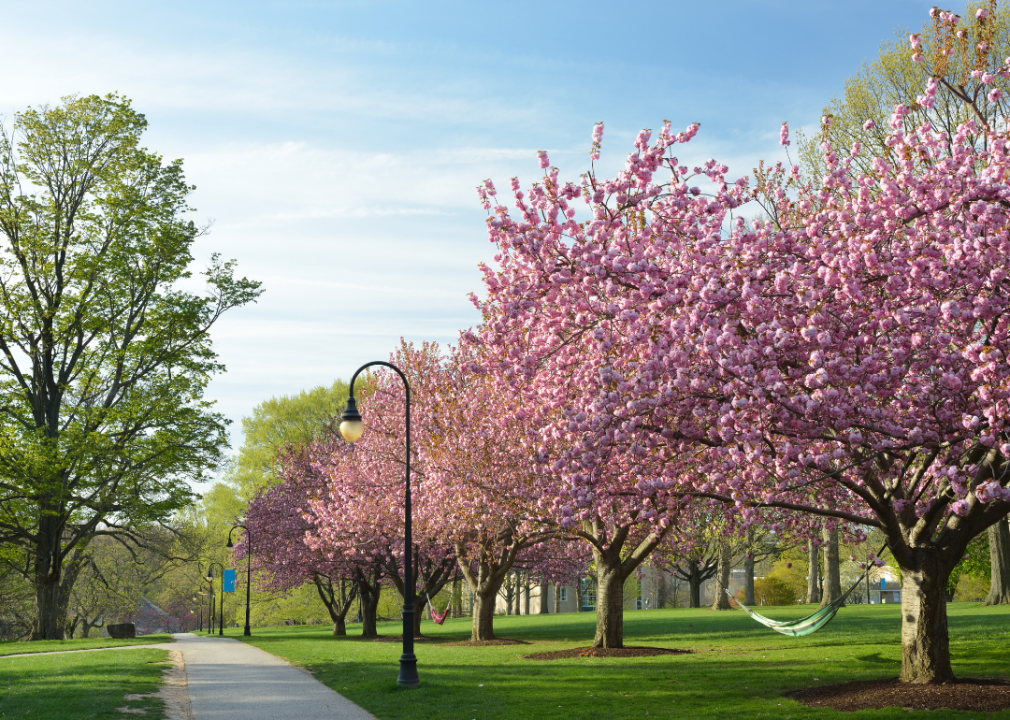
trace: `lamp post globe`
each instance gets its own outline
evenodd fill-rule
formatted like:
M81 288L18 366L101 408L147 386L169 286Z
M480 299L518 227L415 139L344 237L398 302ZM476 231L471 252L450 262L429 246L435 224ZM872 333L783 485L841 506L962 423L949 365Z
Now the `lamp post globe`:
M347 442L354 443L361 437L364 431L364 425L356 404L355 400L352 395L349 399L344 411L341 416L341 422L339 426L339 431L341 435Z

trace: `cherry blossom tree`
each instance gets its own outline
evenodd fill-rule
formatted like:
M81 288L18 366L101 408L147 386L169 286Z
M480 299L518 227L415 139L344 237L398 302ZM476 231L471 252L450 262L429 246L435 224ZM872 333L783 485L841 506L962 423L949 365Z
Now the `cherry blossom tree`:
M422 389L427 398L417 418L424 429L419 446L425 469L425 501L419 504L419 523L454 546L459 568L473 596L472 642L495 640L493 626L496 598L508 574L519 567L534 567L549 578L567 577L572 560L563 548L544 549L543 544L553 536L553 530L539 520L539 508L549 501L541 492L531 453L531 427L504 411L514 402L479 371L472 354L465 349L452 351L436 366L430 366Z
M870 159L871 173L850 168L862 148L824 146L826 174L814 184L784 165L761 166L753 177L729 181L727 168L712 160L690 172L671 153L698 129L675 135L666 124L653 145L648 130L639 135L624 172L603 182L590 171L581 185L562 182L543 154L544 179L525 196L514 181L517 218L499 204L490 182L483 187L499 270L485 269L484 326L474 339L498 354L489 366L551 430L541 448L542 462L569 482L570 496L558 499L558 517L570 525L600 513L594 506L603 488L639 513L655 506L654 494L720 500L746 523L761 505L881 529L904 576L901 680L920 684L952 680L943 588L970 540L1010 511L1007 466L1008 351L1008 148L1006 128L981 126L982 113L951 136L926 126L906 127L907 108L898 105L891 120L885 156ZM975 104L1000 99L983 86L1007 70L979 67L965 83ZM931 77L917 103L927 106L944 84ZM749 221L733 211L748 202L760 203L762 216ZM591 218L577 223L574 199L588 202ZM941 21L957 26L957 17L946 13Z
M262 490L249 505L244 523L248 528L253 541L252 563L257 578L264 588L277 591L287 591L312 581L334 625L333 636L346 636L346 616L358 594L359 583L354 582L359 569L355 563L347 561L341 553L328 552L320 547L311 547L306 541L306 534L312 531L313 523L305 516L310 499L323 488L323 478L313 467L311 449L289 446L280 453L281 484ZM235 558L244 558L248 550L247 536L244 532L234 549Z

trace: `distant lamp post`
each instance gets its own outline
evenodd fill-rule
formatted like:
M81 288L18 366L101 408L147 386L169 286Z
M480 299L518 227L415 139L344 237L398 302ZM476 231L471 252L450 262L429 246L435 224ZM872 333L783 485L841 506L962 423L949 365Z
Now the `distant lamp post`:
M250 618L250 598L251 576L251 536L247 527L238 523L230 529L226 548L233 548L232 534L236 528L242 528L245 532L246 536L247 572L246 615L245 619L244 636L248 637L251 636Z
M219 616L219 636L223 636L223 612L224 590L224 569L222 563L212 562L208 568L208 574L207 579L211 584L211 594L212 592L211 606L213 609L213 566L216 565L221 568L221 592ZM213 622L209 627L209 634L213 633Z
M404 508L405 519L404 534L403 586L404 590L403 621L403 640L399 671L397 682L402 685L411 686L419 685L416 657L414 653L414 609L413 605L414 587L412 576L412 544L410 468L410 388L408 380L402 371L393 364L382 361L374 361L365 364L356 370L350 381L348 402L342 415L339 430L343 438L350 443L356 442L364 433L364 425L354 397L354 386L359 373L372 366L388 367L397 373L405 385L406 449L406 476Z

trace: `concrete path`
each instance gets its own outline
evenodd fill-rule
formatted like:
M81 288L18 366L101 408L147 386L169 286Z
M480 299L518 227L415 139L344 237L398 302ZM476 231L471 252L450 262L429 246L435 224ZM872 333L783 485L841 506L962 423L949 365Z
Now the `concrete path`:
M154 648L181 652L184 664L185 686L180 683L173 690L180 693L188 689L189 711L171 715L189 720L376 720L374 716L316 680L309 674L264 651L230 638L181 633L173 635L176 642L0 656L0 660L31 655L94 652ZM185 708L184 697L177 705Z
M182 652L193 720L279 720L288 718L300 720L375 720L374 716L316 680L310 675L259 649L229 638L207 637L185 633L175 635L176 643L153 646Z

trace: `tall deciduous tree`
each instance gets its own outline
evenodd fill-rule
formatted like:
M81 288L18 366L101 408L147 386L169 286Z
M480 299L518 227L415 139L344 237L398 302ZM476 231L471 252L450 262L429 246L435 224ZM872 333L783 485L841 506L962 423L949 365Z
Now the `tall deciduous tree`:
M256 299L259 284L233 276L233 264L214 259L206 274L209 293L200 296L179 288L190 276L191 246L199 231L185 216L189 192L180 161L167 162L139 145L147 121L124 98L88 96L16 114L12 125L0 133L0 484L0 541L18 544L31 552L37 611L34 638L62 638L66 622L67 602L87 544L95 535L128 533L134 524L160 522L193 497L186 481L202 481L206 470L215 466L226 443L225 421L202 396L210 377L220 370L208 331L223 312Z

